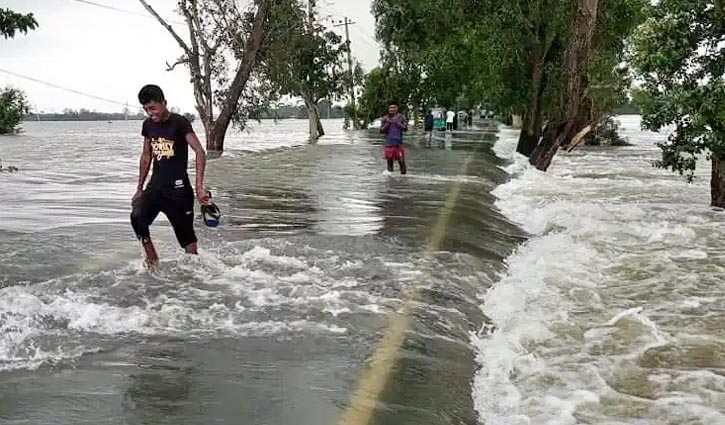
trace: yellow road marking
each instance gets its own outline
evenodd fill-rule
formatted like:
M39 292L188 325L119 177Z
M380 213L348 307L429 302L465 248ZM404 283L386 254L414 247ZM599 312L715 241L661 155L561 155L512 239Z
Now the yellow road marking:
M403 306L400 311L391 314L390 323L373 357L360 382L359 386L344 415L338 425L367 425L371 422L377 403L389 380L393 369L400 356L400 350L405 338L405 334L413 322L412 304L419 299L421 279L410 285L403 295ZM423 257L426 262L431 259L434 253L440 249L445 237L451 213L458 200L462 181L456 181L446 197L444 206L433 229ZM473 155L468 155L461 168L462 176L466 173Z

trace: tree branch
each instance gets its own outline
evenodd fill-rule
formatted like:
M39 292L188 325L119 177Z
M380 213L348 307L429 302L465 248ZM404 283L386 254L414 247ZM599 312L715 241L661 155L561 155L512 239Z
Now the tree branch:
M208 71L209 66L205 66L208 72L202 73L198 42L197 37L203 37L203 35L196 32L194 27L192 14L189 9L189 6L193 7L196 13L198 5L196 0L190 0L191 6L185 1L179 1L179 6L187 22L189 32L191 41L191 50L189 57L192 71L191 73L193 81L195 97L197 101L197 107L201 115L207 117L209 123L213 123L213 95L211 91L210 74ZM205 65L207 65L210 58L205 57Z
M231 85L218 119L223 122L229 120L236 109L236 106L257 61L260 50L264 42L265 35L264 30L264 26L269 14L270 6L270 0L261 0L259 4L252 26L252 31L245 44L244 54Z
M157 19L162 26L166 28L169 33L170 33L187 55L191 54L190 50L188 46L184 41L175 31L172 26L165 21L145 0L139 0L146 10Z
M166 63L167 69L167 71L173 71L176 66L184 64L188 64L190 62L188 58L187 57L183 57L179 59L173 64L171 64L167 61Z

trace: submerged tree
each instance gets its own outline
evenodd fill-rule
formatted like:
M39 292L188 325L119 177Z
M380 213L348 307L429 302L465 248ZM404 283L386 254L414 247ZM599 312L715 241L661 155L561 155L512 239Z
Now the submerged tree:
M288 95L302 98L307 109L310 127L310 139L314 141L325 134L320 118L318 103L324 99L336 99L344 92L346 81L346 76L343 66L344 55L347 51L348 45L342 41L341 37L331 31L327 31L315 21L313 6L306 15L300 4L290 4L284 14L281 10L276 15L277 22L283 23L283 29L270 48L265 51L261 60L261 71L270 82L275 92L282 95Z
M643 21L648 0L590 0L585 3L579 0L514 0L503 2L496 0L450 0L446 2L446 13L440 13L441 2L435 0L375 0L373 9L377 19L377 33L390 55L402 57L407 65L417 65L403 74L410 76L419 75L417 86L408 90L412 98L446 107L455 105L451 99L465 98L472 104L485 104L504 116L514 114L524 117L517 151L531 157L538 145L533 162L544 170L559 147L570 147L573 138L583 129L594 129L606 120L614 108L624 101L624 94L629 84L628 71L619 64L625 60L625 45L635 27ZM543 125L546 121L550 130L568 130L556 136L550 132L545 140L541 139ZM554 122L568 122L568 129Z
M168 66L169 71L182 64L189 68L196 104L196 108L205 130L207 149L212 155L220 155L223 151L227 129L234 119L244 121L246 111L241 103L251 99L249 107L253 108L258 106L249 92L264 88L264 81L255 81L254 77L261 55L268 46L273 32L279 29L279 23L274 21L275 12L295 0L253 0L242 10L234 0L179 0L178 5L179 11L186 21L189 35L187 41L144 0L138 0L154 16L176 41L182 50L182 54L174 64Z
M674 130L665 142L661 143L662 158L655 164L662 168L667 168L686 176L691 182L699 158L704 155L711 160L711 205L725 209L725 78L725 10L721 2L691 0L662 1L654 7L653 16L636 32L634 63L640 77L644 82L636 99L642 112L644 127L654 131L673 125Z
M573 27L573 33L563 57L564 73L563 86L561 90L557 108L552 118L548 123L541 139L530 157L530 162L541 170L546 170L560 147L569 143L583 126L580 119L586 87L587 71L589 60L592 40L596 27L599 0L579 0L577 12Z
M23 91L10 87L0 90L0 134L5 134L16 133L18 130L18 125L23 117L30 111L29 105Z

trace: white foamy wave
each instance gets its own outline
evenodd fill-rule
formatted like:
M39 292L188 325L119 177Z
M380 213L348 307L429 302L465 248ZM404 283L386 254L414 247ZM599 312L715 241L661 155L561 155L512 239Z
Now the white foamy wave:
M205 252L198 256L182 256L164 261L152 272L144 271L139 260L112 271L76 274L29 286L14 286L0 289L0 369L32 368L74 358L103 349L108 343L122 337L170 335L180 337L201 337L218 334L239 337L267 337L292 338L320 334L344 334L348 330L338 322L354 315L382 315L400 302L393 293L387 296L374 294L364 287L367 261L353 258L340 258L340 252L308 248L292 250L304 255L290 255L284 242L273 241L272 246L232 244L220 256ZM412 280L419 274L411 263L391 263L384 266L400 271L401 281Z
M679 424L689 421L706 424L724 423L721 416L725 408L725 387L708 373L709 387L693 385L692 369L706 374L706 368L725 368L722 357L711 357L725 344L717 312L725 310L721 243L725 231L707 208L708 197L706 179L689 186L682 180L650 166L658 153L652 144L659 136L636 131L628 121L626 131L636 146L617 149L585 149L569 154L561 152L547 174L533 169L523 157L515 153L518 131L503 128L494 150L498 156L512 160L506 168L513 180L494 189L498 208L532 236L506 260L507 270L483 296L482 310L492 322L472 338L481 367L474 380L474 401L483 423L488 425L529 424L631 424L648 423Z

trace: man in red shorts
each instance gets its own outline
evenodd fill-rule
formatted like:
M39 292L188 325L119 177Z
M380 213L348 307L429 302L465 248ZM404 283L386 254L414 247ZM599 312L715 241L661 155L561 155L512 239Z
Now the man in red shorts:
M403 115L398 112L398 106L397 102L391 102L389 106L388 115L383 118L380 132L385 134L385 140L384 155L387 162L387 168L389 172L393 172L394 168L394 162L398 161L400 168L401 174L406 174L407 170L405 162L405 153L403 143L403 133L408 130L407 120Z

